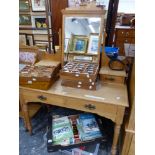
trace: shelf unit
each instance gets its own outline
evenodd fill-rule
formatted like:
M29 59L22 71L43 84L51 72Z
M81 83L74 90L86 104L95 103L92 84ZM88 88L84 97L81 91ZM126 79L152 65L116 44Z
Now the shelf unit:
M32 10L32 7L31 0L19 0L19 2L23 2L28 3L29 7L30 8L26 11L19 11L19 15L25 15L26 18L27 14L31 19L31 21L30 25L19 25L19 35L25 35L25 39L24 44L32 46L34 46L34 45L39 47L42 52L41 47L45 49L43 51L50 53L54 52L55 54L54 34L53 36L52 25L52 20L51 11L49 5L50 7L50 2L49 0L45 0L45 11L37 11L37 12ZM38 19L45 18L46 22L45 20L46 27L45 25L46 29L45 27L44 29L42 25L41 28L38 28L36 27L35 18L38 17ZM30 39L27 37L30 36L32 36L31 41L30 43ZM22 44L24 43L20 40L19 42Z

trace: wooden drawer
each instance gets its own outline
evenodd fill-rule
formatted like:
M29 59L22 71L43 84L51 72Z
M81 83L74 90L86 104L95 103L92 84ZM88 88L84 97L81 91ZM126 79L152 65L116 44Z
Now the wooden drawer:
M116 32L117 37L135 37L135 30L133 29L117 29Z
M95 113L108 118L112 120L113 122L115 119L117 108L117 106L115 105L101 103L97 103L94 101L88 101L84 99L78 99L78 103L76 99L76 98L71 97L67 97L60 95L50 94L42 92L36 91L26 90L22 90L24 91L23 96L23 97L26 102L41 102L49 104L58 106L65 107L78 110ZM21 91L20 93L22 93Z
M124 84L125 82L125 77L118 76L110 75L100 75L100 80L101 80L106 83L120 83Z
M116 42L116 46L118 44L130 43L134 43L134 39L133 38L129 38L125 37L127 38L117 38Z

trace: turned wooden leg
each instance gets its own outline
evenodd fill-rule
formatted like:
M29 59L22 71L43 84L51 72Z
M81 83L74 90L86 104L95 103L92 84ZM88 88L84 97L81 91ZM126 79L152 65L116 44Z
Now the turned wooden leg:
M114 133L113 142L111 151L111 155L116 155L117 151L117 145L120 132L121 125L115 124Z
M32 125L31 124L29 115L28 110L28 104L23 104L23 109L24 121L25 119L26 126L30 134L32 134Z
M26 131L28 129L27 126L26 121L24 115L23 108L23 106L20 100L20 108L22 109L20 109L22 113L22 117L23 115L22 119L24 120L24 124Z

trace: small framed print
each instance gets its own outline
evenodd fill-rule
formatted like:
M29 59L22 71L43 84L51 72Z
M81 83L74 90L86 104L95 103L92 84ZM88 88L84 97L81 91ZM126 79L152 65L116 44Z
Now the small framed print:
M47 28L47 23L46 18L41 17L43 18L39 17L41 18L37 17L35 19L35 27L38 28Z
M32 34L28 34L27 37L28 44L29 46L33 46L34 44L34 38L33 34L31 35Z
M85 53L87 49L88 41L88 37L84 36L76 35L77 36L73 36L73 41L72 39L73 47L73 52Z
M30 10L29 0L19 0L19 11L24 12L29 12Z
M19 45L26 45L27 44L26 41L26 35L24 34L20 34L19 37Z
M98 47L99 39L99 35L97 34L92 34L94 33L90 34L89 41L89 43L87 53L94 54L98 54Z
M33 31L34 34L47 34L47 25L46 16L33 16L31 17L32 21L32 27L37 28L39 29ZM40 29L42 30L39 30Z
M38 11L45 11L46 10L45 7L45 0L31 0L32 7L32 11L35 11L33 12Z
M20 14L19 17L19 25L31 25L31 15L24 14Z

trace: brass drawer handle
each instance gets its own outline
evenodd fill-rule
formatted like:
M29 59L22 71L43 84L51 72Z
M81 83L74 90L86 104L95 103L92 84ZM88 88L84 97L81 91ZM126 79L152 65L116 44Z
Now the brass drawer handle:
M41 95L37 97L39 98L38 99L42 100L43 101L47 100L47 98L45 96Z
M85 107L87 109L91 110L95 110L96 108L96 106L92 104L85 104L84 108Z

